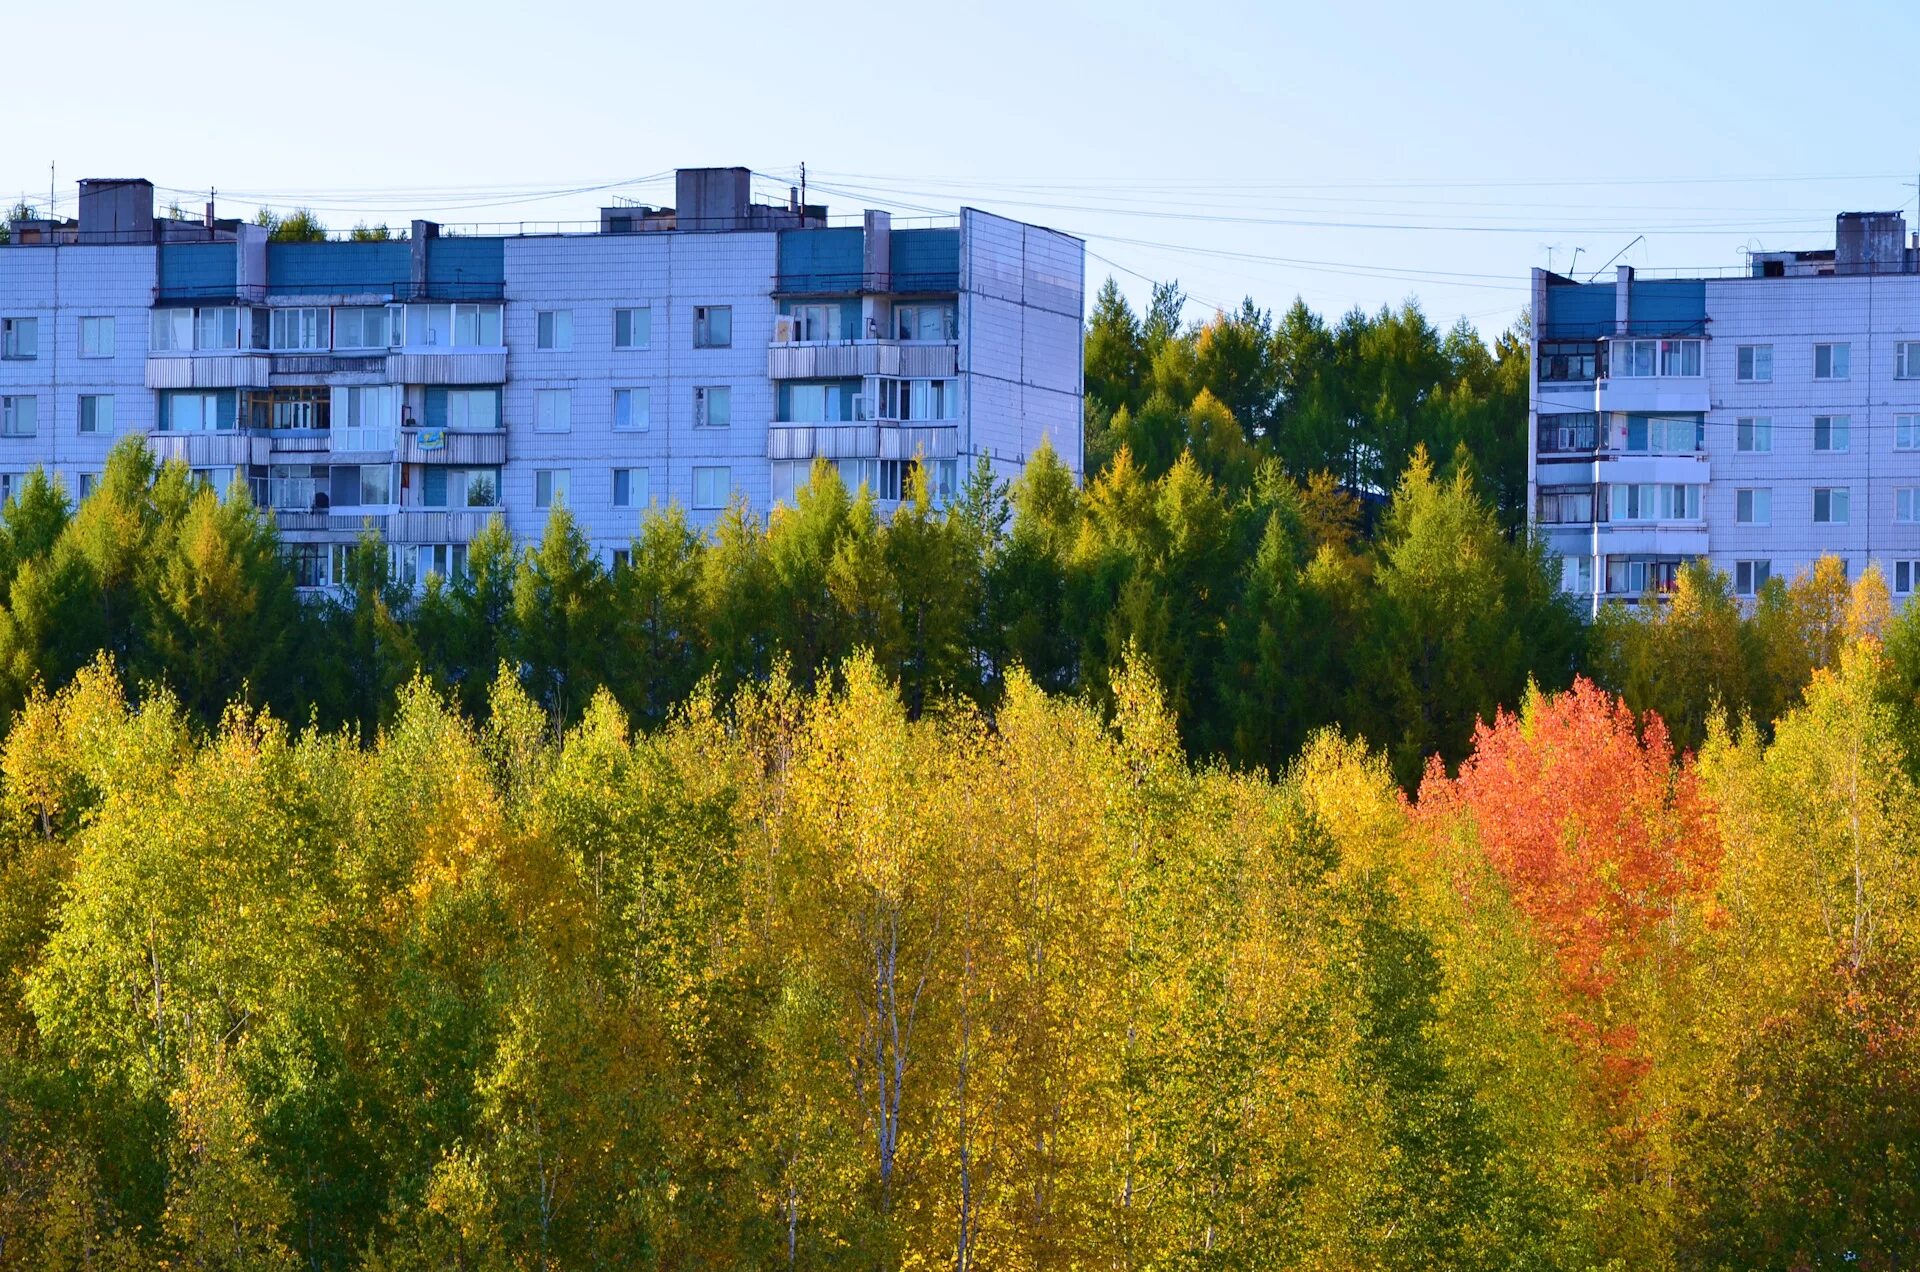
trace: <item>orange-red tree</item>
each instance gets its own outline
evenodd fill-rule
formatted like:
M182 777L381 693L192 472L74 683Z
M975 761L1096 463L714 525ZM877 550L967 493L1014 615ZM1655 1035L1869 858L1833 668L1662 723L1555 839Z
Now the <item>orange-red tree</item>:
M1565 693L1549 696L1531 690L1518 716L1504 711L1476 728L1473 751L1452 780L1434 762L1421 789L1422 816L1438 832L1468 831L1553 955L1569 1002L1568 1028L1601 1067L1602 1097L1622 1102L1644 1075L1654 1044L1642 1032L1661 1011L1658 1004L1687 953L1692 923L1707 917L1720 848L1707 801L1688 762L1677 761L1662 719L1650 713L1639 723L1624 704L1582 677Z

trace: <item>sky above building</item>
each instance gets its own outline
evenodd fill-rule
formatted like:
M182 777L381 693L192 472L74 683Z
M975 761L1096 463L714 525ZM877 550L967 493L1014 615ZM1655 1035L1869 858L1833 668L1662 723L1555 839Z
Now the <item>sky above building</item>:
M0 146L0 196L45 205L71 215L77 178L144 176L196 215L211 188L220 216L309 207L334 228L423 217L511 230L585 221L617 197L671 205L674 167L749 165L761 193L782 197L806 163L809 198L840 214L881 206L907 217L974 206L1071 231L1088 241L1089 297L1110 274L1138 301L1154 279L1179 279L1197 317L1247 296L1278 311L1297 295L1327 315L1416 299L1441 327L1465 316L1490 337L1518 316L1534 264L1587 275L1611 260L1656 269L1738 266L1744 249L1830 246L1835 211L1905 208L1913 225L1920 154L1903 108L1920 5L1866 0L1837 11L1783 3L1616 3L1596 9L1526 3L1261 4L976 0L968 5L504 3L331 4L203 11L108 0L85 11L30 5L7 18L9 123Z

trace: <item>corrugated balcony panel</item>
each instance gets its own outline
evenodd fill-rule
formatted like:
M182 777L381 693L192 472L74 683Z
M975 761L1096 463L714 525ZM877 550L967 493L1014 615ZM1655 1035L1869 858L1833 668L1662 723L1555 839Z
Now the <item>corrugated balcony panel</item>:
M270 385L272 359L265 354L238 354L234 355L201 355L151 356L146 360L145 387L156 389L266 388Z
M469 543L478 536L496 510L468 510L454 511L419 509L406 509L390 516L387 536L390 542L402 544L443 543Z
M506 462L506 432L503 428L471 431L443 431L444 445L428 448L420 445L420 430L403 431L400 436L398 459L405 463L464 465L499 465Z
M410 352L390 354L386 356L385 377L387 382L414 385L480 385L504 383L507 375L507 353L503 349L495 351L450 352Z
M160 461L180 460L193 468L238 466L267 463L271 452L268 439L237 431L183 433L154 432L147 435L148 446Z
M951 343L906 343L882 340L829 343L777 343L769 346L769 378L777 380L850 378L878 375L917 378L942 378L954 376L957 363L957 346Z
M329 452L331 448L331 439L327 432L318 430L297 431L289 430L274 430L267 434L271 452L275 458L298 455L304 458Z
M814 452L813 429L811 425L794 427L771 426L768 431L768 458L775 460L791 460L811 458Z
M879 457L889 459L910 459L919 456L930 460L952 458L957 455L957 427L929 426L912 426L892 427L882 426L878 429Z
M285 377L306 381L316 377L335 376L367 376L370 382L383 382L386 363L384 354L346 356L323 354L277 354L272 357L272 373L276 378Z
M392 459L397 442L398 430L388 427L343 427L328 430L329 450L336 458L357 460L361 462L378 462Z

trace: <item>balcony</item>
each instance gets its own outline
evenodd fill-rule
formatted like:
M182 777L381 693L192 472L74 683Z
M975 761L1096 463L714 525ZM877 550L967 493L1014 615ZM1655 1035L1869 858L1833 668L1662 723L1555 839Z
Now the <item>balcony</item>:
M774 343L769 346L769 379L825 379L882 376L908 378L950 378L956 374L957 344L953 342L906 342L890 340L863 340L834 342Z
M392 514L388 520L387 535L389 542L396 544L469 543L480 534L489 519L500 511L498 507L489 509L472 509L450 510L406 508Z
M191 468L242 466L268 463L272 443L266 437L243 431L228 430L208 432L152 432L147 438L149 448L160 463L179 460Z
M929 459L953 458L958 454L956 425L930 422L906 425L885 423L800 424L776 423L768 427L768 458L778 460L861 458L907 459L919 456Z
M218 353L214 354L150 354L145 363L145 383L147 388L156 390L175 389L267 388L270 384L273 358L265 353Z
M1601 413L1670 414L1703 414L1711 408L1709 381L1705 376L1643 376L1603 378L1595 382L1594 408Z
M1537 450L1540 455L1593 455L1601 449L1602 439L1599 417L1594 413L1580 413L1539 416L1537 430Z
M460 465L465 466L498 466L506 462L506 430L497 428L467 431L420 429L402 430L399 440L399 460L404 463ZM438 434L438 444L428 444Z
M503 383L507 377L507 351L503 348L481 348L449 349L415 349L387 354L385 361L385 380L390 383L414 385L486 385Z

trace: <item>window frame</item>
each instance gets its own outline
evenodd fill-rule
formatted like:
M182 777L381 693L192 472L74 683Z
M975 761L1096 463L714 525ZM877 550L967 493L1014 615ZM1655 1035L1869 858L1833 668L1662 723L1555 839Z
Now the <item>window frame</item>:
M1734 592L1736 596L1748 597L1757 596L1771 578L1771 563L1770 559L1741 559L1735 561Z
M1816 487L1812 489L1813 499L1813 510L1812 523L1818 525L1850 525L1850 487ZM1821 505L1824 496L1827 507L1827 516L1821 516ZM1836 496L1839 511L1846 515L1835 518Z
M1817 415L1812 418L1812 449L1818 454L1844 454L1850 451L1850 415ZM1824 428L1826 445L1821 445Z
M117 340L117 317L113 315L82 315L78 321L78 357L84 359L110 359L116 356ZM103 345L97 338L89 341L89 332L97 333L103 331L107 334Z
M562 434L571 432L571 409L572 389L548 387L534 389L534 428L537 433Z
M708 511L724 509L732 499L734 490L731 465L696 465L691 468L691 505L695 510ZM727 489L717 502L713 501L710 485L716 479L714 474L719 474L719 479ZM703 476L710 486L703 501L702 487Z
M1770 454L1772 450L1772 429L1770 416L1738 417L1736 421L1736 453Z
M571 352L573 348L573 311L569 309L536 310L536 333L535 347L537 351L550 352Z
M1920 341L1896 341L1895 346L1895 378L1903 380L1920 379Z
M269 309L269 348L271 352L304 353L326 352L332 348L332 308L325 306L280 306Z
M1759 527L1771 526L1771 487L1743 487L1735 489L1735 525ZM1746 506L1743 516L1742 507L1743 500Z
M693 347L697 349L727 349L733 347L732 334L732 304L715 304L694 306L693 333ZM724 315L724 338L714 339L714 319L716 315Z
M1740 345L1736 347L1736 383L1771 383L1773 376L1773 345L1769 343ZM1757 374L1762 359L1765 363L1765 375Z
M77 395L76 436L111 436L114 432L114 394L109 394L86 393ZM105 428L100 428L101 402L105 403Z
M611 424L614 431L639 433L651 431L651 386L622 386L614 389ZM623 398L625 402L627 421L624 425L621 421L621 415ZM634 407L637 402L641 407L638 416L639 422L635 423Z
M0 438L13 439L24 439L38 437L38 409L39 395L35 393L0 394ZM23 431L19 426L21 402L28 404L28 412L31 416L31 426Z
M731 385L700 385L693 388L693 428L721 430L731 428ZM724 403L724 414L726 418L716 423L713 419L715 402Z
M645 351L651 349L652 323L652 307L649 303L644 305L616 307L614 311L613 349L623 351ZM644 314L644 339L634 340L636 318ZM623 318L626 324L628 339L624 344L620 337Z
M37 361L40 355L39 327L40 321L39 316L17 315L0 318L0 361ZM31 347L22 353L22 336L26 333L31 333Z
M534 469L534 482L533 505L536 510L551 510L557 497L562 508L570 506L570 468Z
M1813 379L1818 382L1845 382L1850 380L1850 358L1851 342L1816 342L1813 346ZM1822 375L1819 370L1822 351L1826 351L1828 363L1828 374ZM1840 373L1835 374L1836 363Z

